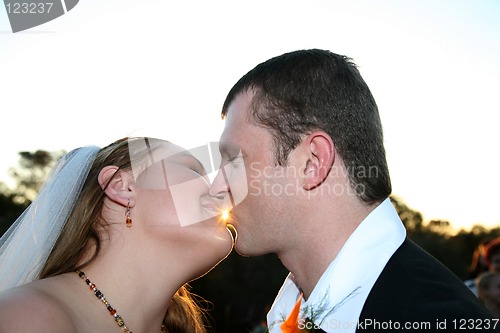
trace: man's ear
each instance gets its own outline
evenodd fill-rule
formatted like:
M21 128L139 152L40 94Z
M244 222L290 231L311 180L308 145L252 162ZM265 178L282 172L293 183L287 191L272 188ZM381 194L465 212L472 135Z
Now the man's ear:
M305 163L304 171L305 177L303 185L305 190L311 190L322 184L328 176L335 160L335 152L333 140L331 138L328 134L322 131L315 131L307 136L303 143L305 146L307 159Z
M131 207L135 206L134 193L134 185L133 179L130 174L120 169L116 166L111 165L103 168L98 175L98 181L101 187L104 191L107 197L113 201L125 206L129 205Z

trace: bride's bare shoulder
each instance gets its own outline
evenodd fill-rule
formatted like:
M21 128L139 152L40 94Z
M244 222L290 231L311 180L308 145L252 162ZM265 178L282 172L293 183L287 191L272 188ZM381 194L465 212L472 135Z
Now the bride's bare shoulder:
M43 288L38 288L27 285L11 289L0 293L0 332L4 333L17 332L24 332L28 333L33 332L53 333L64 332L76 332L75 328L67 309L58 298L52 296L50 292L46 292Z

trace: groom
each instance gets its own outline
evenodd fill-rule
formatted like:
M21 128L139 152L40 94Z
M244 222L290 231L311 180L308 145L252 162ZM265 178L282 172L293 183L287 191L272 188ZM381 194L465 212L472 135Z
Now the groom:
M374 98L351 59L325 50L312 49L286 53L258 65L239 80L230 91L223 106L222 115L226 121L220 141L222 165L209 193L214 196L225 196L233 202L232 223L237 231L236 251L242 255L253 256L275 253L290 272L276 298L267 318L270 333L295 332L300 329L318 332L403 331L441 331L445 328L458 330L464 321L491 332L496 324L475 297L453 273L407 238L405 229L390 201L391 185L383 143L382 125Z

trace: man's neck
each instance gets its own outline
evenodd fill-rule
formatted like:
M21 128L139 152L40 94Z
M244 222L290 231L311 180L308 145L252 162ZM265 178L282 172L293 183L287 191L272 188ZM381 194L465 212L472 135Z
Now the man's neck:
M336 213L322 214L313 216L304 223L305 228L301 231L300 240L295 244L282 253L277 253L283 265L293 274L296 283L302 291L306 300L311 294L321 277L328 267L337 256L348 239L359 225L377 205L365 206L359 205L343 214L338 211Z

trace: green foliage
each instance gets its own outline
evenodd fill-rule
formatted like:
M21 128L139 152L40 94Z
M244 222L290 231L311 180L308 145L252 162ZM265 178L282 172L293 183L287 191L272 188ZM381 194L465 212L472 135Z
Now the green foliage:
M398 214L409 234L421 232L423 225L423 217L421 213L410 208L397 196L391 195L390 200Z
M9 169L9 174L16 184L13 194L13 201L17 204L26 205L33 201L47 176L50 170L57 160L65 154L65 151L50 152L43 150L38 150L34 152L19 152L20 158L18 167Z
M500 236L500 228L488 229L479 225L474 226L470 231L462 229L455 233L450 222L443 220L434 220L424 223L422 214L406 205L399 197L391 196L391 201L403 222L407 231L408 237L439 260L460 278L464 280L471 277L470 266L472 259L473 252L478 245L486 240L492 239Z
M20 152L19 167L9 169L9 173L15 183L15 188L10 188L4 183L0 181L0 235L2 235L29 205L36 196L48 173L56 161L65 153L64 151L50 152L39 150L35 152Z

